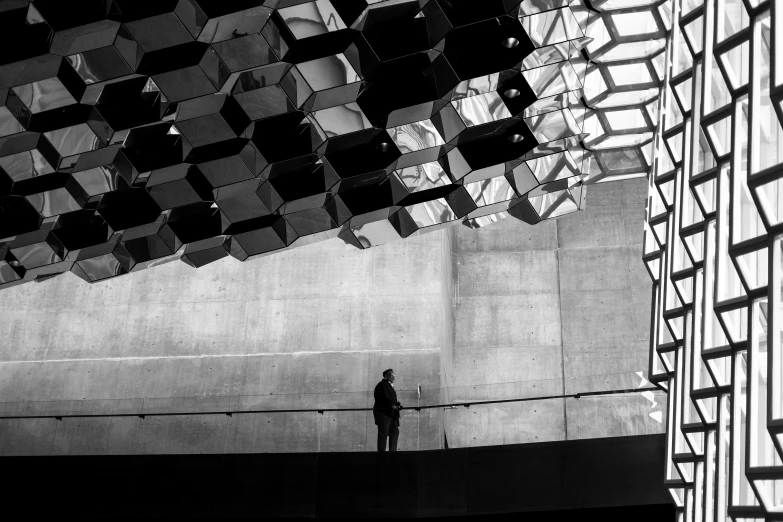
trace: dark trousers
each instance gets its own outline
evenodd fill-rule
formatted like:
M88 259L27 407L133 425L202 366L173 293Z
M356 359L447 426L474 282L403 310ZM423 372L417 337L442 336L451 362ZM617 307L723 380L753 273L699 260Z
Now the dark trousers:
M387 437L389 440L389 451L396 452L399 434L399 428L397 420L382 414L376 414L375 419L378 429L377 449L380 453L386 451L386 447Z

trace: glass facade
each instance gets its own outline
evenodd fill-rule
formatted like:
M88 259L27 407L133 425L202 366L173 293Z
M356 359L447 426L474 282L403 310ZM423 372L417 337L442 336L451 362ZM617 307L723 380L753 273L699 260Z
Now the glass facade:
M664 56L664 83L658 108L660 115L654 139L654 158L650 176L643 258L654 284L650 361L651 380L669 391L666 484L677 507L679 520L706 521L783 520L783 417L781 409L781 269L783 184L783 60L783 43L774 33L783 20L783 2L754 0L674 0L667 2L672 21Z

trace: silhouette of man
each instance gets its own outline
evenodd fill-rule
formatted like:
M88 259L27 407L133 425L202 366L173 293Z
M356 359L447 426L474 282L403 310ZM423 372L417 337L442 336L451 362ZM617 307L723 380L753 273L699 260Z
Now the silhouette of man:
M378 427L378 431L377 448L380 453L386 451L386 447L387 437L389 440L389 451L396 452L399 433L399 424L400 412L402 405L398 402L396 393L393 384L395 377L394 373L392 369L388 369L383 372L383 378L376 386L374 390L374 395L375 403L373 407L373 412L375 423Z

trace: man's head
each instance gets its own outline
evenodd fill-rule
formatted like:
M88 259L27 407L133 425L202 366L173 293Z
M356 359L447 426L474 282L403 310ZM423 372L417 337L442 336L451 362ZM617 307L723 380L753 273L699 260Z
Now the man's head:
M395 375L394 374L393 369L388 369L383 372L383 378L387 380L391 383L393 383L395 379Z

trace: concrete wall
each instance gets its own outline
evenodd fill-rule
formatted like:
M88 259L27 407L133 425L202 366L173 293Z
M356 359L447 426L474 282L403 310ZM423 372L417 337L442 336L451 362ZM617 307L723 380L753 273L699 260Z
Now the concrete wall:
M644 179L589 186L585 211L524 228L509 218L477 232L462 228L454 228L452 262L456 287L451 379L454 387L465 387L465 393L472 398L497 399L575 394L581 392L636 388L645 383L636 373L647 369L651 284L642 262L642 230L647 189ZM512 403L477 408L452 410L446 422L449 441L459 446L536 442L540 441L660 433L665 427L648 414L661 410L666 401L658 397L656 406L639 394Z
M10 288L0 299L0 396L5 410L56 411L78 408L93 411L130 411L143 406L146 411L202 411L227 406L220 399L241 395L244 407L262 409L264 405L293 408L372 406L371 392L386 367L396 368L399 390L439 389L444 310L443 286L445 234L438 233L363 252L335 239L246 263L228 258L195 271L180 261L90 286L68 273L43 283ZM0 420L0 453L17 453L40 437L44 451L85 451L91 446L107 451L159 452L174 451L352 451L374 446L375 429L370 415L358 412L320 415L316 413L252 415L63 420L52 443L53 423L46 420ZM423 436L403 439L404 448L417 449L420 438L430 447L440 447L440 429L423 419ZM215 397L214 408L203 398ZM420 423L407 422L409 430Z
M120 413L171 411L195 413L177 417L0 420L0 454L291 451L360 451L374 448L375 426L366 412L201 415L197 412L264 408L371 407L371 391L384 368L395 367L402 403L414 404L418 385L424 389L424 401L532 397L591 390L635 387L639 382L632 372L646 370L650 283L641 262L641 237L645 190L643 180L590 187L587 212L531 227L510 218L479 231L456 227L361 252L334 239L242 264L229 258L196 270L179 261L91 286L68 273L43 283L18 286L1 292L0 310L0 409L7 412L61 413L75 410ZM402 449L431 449L448 443L450 447L659 432L664 428L649 417L651 403L638 395L564 402L560 399L470 409L404 411Z

